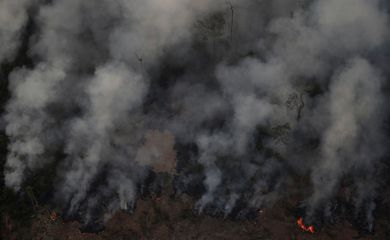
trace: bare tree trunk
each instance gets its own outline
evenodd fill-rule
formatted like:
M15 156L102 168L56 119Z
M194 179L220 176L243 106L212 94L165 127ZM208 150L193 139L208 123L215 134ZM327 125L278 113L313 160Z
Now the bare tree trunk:
M213 57L215 60L216 56L216 39L217 38L213 37Z
M298 109L297 121L299 121L301 117L302 113L302 111L305 105L303 99L303 95L305 94L301 93L300 96L300 100L301 102Z
M228 1L229 7L230 7L231 15L230 33L230 41L232 45L233 42L233 37L234 21L234 7L230 1Z
M142 56L140 56L136 53L134 54L136 55L138 62L139 60L141 73L143 76L144 73L143 60Z

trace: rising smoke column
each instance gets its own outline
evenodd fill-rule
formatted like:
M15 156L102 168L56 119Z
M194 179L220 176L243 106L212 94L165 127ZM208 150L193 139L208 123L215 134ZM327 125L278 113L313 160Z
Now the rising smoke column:
M356 207L366 209L368 220L372 216L378 183L374 176L379 170L385 147L382 123L387 116L383 104L386 98L383 88L386 78L381 55L388 40L388 16L384 9L384 1L377 0L253 1L226 1L155 0L105 1L55 0L50 2L26 1L1 1L0 26L0 61L11 59L20 44L20 33L26 23L29 6L38 9L33 17L36 26L29 44L28 54L34 62L33 66L14 69L9 78L11 95L4 116L6 133L10 140L5 176L7 186L19 191L29 172L58 161L55 198L70 215L82 210L87 222L93 218L93 210L102 201L109 201L108 212L132 208L137 196L137 188L151 169L149 155L142 153L144 139L150 129L169 130L179 143L195 145L199 152L190 158L202 167L201 177L205 190L195 207L201 212L209 208L228 217L239 201L244 201L247 207L262 208L286 195L292 174L311 175L313 194L307 198L307 216L312 216L337 194L340 181L347 175L356 179L356 195L353 200ZM309 149L308 144L313 139L318 140L318 146ZM312 88L321 90L312 94ZM59 159L58 152L66 156Z
M387 39L388 33L386 27L388 20L386 13L381 9L381 1L314 1L308 8L300 9L292 13L293 17L277 17L269 23L269 35L261 40L260 51L264 57L260 59L249 57L232 66L226 66L218 69L217 74L225 93L231 94L227 101L233 100L231 104L234 112L232 122L227 130L229 142L235 142L229 149L229 156L245 153L238 161L244 162L246 158L251 158L247 143L257 126L266 124L277 125L286 122L295 134L291 137L314 133L320 138L321 146L317 154L311 155L312 159L295 152L294 143L281 147L271 143L270 147L278 151L288 161L288 165L303 168L312 173L314 194L309 200L309 217L312 210L322 206L335 195L338 189L337 183L345 176L356 176L363 173L364 179L358 181L358 191L355 202L358 209L366 201L372 201L375 191L375 184L371 182L373 172L378 172L379 163L385 148L381 131L384 115L379 113L382 107L381 76L380 70L376 69L369 62L383 46ZM312 102L305 96L306 106L310 109L304 109L304 117L297 122L288 112L283 111L283 104L290 93L295 91L305 95L306 90L302 88L302 83L318 85L325 89L329 89L329 93L318 97ZM208 190L214 193L221 184L221 179L224 174L219 168L213 171L207 171L205 183ZM277 35L269 48L264 47L272 33ZM365 106L353 113L355 104ZM341 157L336 157L339 151L348 151ZM343 137L343 132L350 130L350 136ZM262 161L276 164L275 159ZM345 101L345 96L354 96L351 100ZM355 126L353 122L360 122L354 129L348 128ZM304 158L298 164L294 162L299 158ZM365 189L360 185L371 186ZM327 156L318 158L318 154ZM346 10L353 5L353 10ZM299 138L293 140L299 143ZM344 165L344 160L350 163ZM260 197L264 202L266 197ZM345 70L345 74L338 73ZM329 109L330 106L338 109ZM266 182L266 186L272 183Z
M0 48L0 61L12 61L15 53L20 45L21 32L27 23L28 17L28 12L30 7L37 4L39 1L31 0L5 0L0 2L0 29L1 33L0 40L1 47Z
M329 104L330 124L324 133L320 151L321 155L321 161L314 169L312 176L314 186L314 194L310 202L316 207L336 194L338 184L344 174L356 174L355 183L358 187L356 199L358 207L365 201L372 201L376 193L377 186L372 182L378 162L384 154L385 147L383 144L384 137L381 130L384 118L381 111L384 103L381 91L382 77L380 73L366 60L358 58L351 60L344 69L343 69L333 77L330 87Z
M185 46L190 36L191 25L195 17L211 10L213 5L206 1L192 3L191 1L105 1L97 3L93 1L54 1L40 7L35 17L38 28L30 45L30 55L39 60L32 69L17 69L11 75L10 81L12 97L8 104L5 119L7 123L7 134L11 141L6 173L6 184L16 190L20 188L27 170L42 168L45 164L56 160L53 154L59 147L67 157L58 170L59 182L57 198L69 206L68 212L73 213L88 198L87 194L94 180L104 167L109 169L107 186L102 187L114 192L119 200L113 207L126 209L134 200L138 178L137 165L134 161L137 150L146 130L137 126L148 118L139 111L148 86L148 77L144 69L151 64L155 64L166 48L179 45ZM24 5L15 10L24 11Z

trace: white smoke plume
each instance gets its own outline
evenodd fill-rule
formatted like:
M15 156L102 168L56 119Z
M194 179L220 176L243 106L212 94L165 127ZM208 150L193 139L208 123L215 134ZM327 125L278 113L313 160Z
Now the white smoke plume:
M17 50L21 43L20 40L23 28L27 26L29 8L38 2L34 0L5 0L0 2L0 33L1 31L0 39L0 61L12 61Z
M374 202L380 187L378 177L386 151L386 134L383 128L389 114L384 104L387 99L387 44L389 40L387 2L379 0L308 0L268 1L246 0L242 1L182 0L92 0L0 1L0 62L10 61L18 51L22 42L27 42L28 49L24 54L33 63L16 65L8 76L10 97L2 117L6 124L5 131L9 139L5 176L5 185L19 192L32 173L53 163L56 167L53 201L64 208L66 213L84 215L86 222L93 221L95 209L104 201L107 215L119 209L133 209L141 190L148 187L147 178L155 169L153 158L162 158L164 149L146 146L150 141L150 131L168 132L175 138L168 143L186 151L185 158L177 158L176 181L176 191L190 192L194 184L203 186L196 207L197 211L228 216L233 213L245 214L243 208L263 208L288 195L290 183L295 176L311 176L312 194L306 197L307 217L312 219L338 193L340 182L347 178L355 179L353 202L358 211L364 211L369 225L373 220ZM25 30L28 20L33 23L31 29Z

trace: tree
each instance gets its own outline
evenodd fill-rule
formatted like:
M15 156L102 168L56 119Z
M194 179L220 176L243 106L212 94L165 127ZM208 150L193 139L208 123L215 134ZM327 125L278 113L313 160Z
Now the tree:
M196 20L195 27L198 29L205 39L210 38L212 39L213 45L213 53L215 56L215 49L216 39L222 36L223 36L226 22L222 12L217 12L207 16L204 18L197 21Z
M297 121L299 121L301 117L302 113L302 111L305 105L303 99L303 97L304 93L300 93L298 96L298 93L293 93L291 94L290 94L286 102L286 105L289 110L296 110L297 112Z

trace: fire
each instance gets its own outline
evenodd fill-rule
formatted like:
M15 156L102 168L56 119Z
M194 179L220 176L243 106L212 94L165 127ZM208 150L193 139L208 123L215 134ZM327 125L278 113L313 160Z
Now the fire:
M313 225L307 226L303 223L303 218L301 217L297 220L297 224L301 227L300 228L303 230L307 232L314 233L315 231L314 227Z
M52 211L50 215L50 219L53 221L56 221L57 217L57 213L54 211Z

